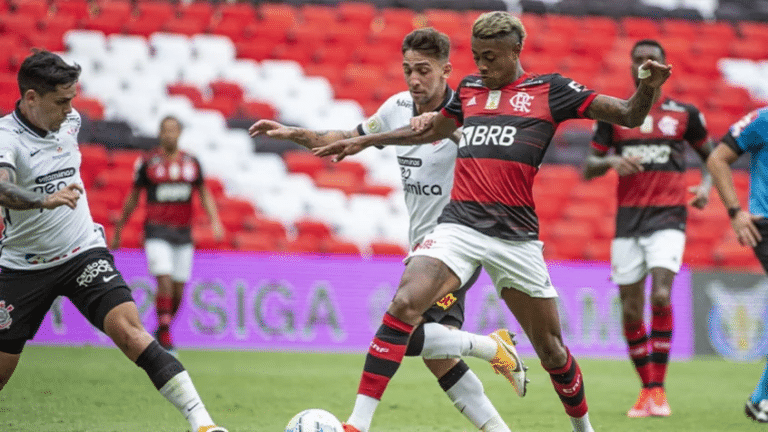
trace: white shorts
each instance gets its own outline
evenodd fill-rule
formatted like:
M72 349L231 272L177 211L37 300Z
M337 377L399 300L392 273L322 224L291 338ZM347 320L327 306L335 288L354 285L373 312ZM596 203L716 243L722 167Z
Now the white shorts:
M655 232L649 236L641 237L615 238L611 245L611 280L618 285L626 285L636 283L645 277L650 269L658 267L667 269L675 273L679 272L682 262L685 244L685 233L675 229L668 229Z
M170 275L173 282L185 282L189 280L191 276L192 265L194 250L192 244L174 245L164 240L153 238L145 239L144 246L150 273L155 276Z
M552 284L543 256L543 243L539 241L511 241L488 236L463 225L444 223L438 225L424 240L417 249L411 252L407 259L416 256L428 256L442 261L460 278L462 287L470 279L478 266L482 266L490 276L498 293L504 288L514 288L532 297L553 298L559 296Z

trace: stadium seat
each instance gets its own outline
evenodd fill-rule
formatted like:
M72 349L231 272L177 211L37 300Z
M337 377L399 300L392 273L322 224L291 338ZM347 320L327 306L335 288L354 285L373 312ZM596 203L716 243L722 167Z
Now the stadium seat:
M373 255L380 256L392 256L401 258L407 254L407 250L400 245L396 243L380 241L370 243L370 248Z
M262 252L279 250L284 247L284 244L280 244L276 238L267 234L242 232L243 233L234 233L232 240L232 244L236 250L245 251Z
M285 251L291 253L318 253L322 252L322 241L314 236L310 236L308 237L299 237L293 240L288 242L285 247Z
M258 6L258 15L262 24L267 25L267 24L285 29L285 28L289 28L298 22L299 18L296 9L292 6L288 4L267 3L263 3Z
M315 184L318 188L329 188L338 189L349 195L358 191L360 186L357 182L357 177L354 173L348 172L341 172L341 173L325 170L323 170L318 172L314 178Z
M77 21L81 21L89 16L89 3L84 0L56 0L53 4L56 14L61 16L68 15L72 17Z
M80 114L85 116L92 120L102 120L104 117L104 107L99 100L81 97L73 99L72 105Z
M209 23L213 17L214 11L214 7L212 3L208 2L180 2L178 6L177 12L182 20L191 20L195 21Z
M185 84L179 83L175 83L177 84L172 84L167 87L167 91L169 95L177 95L184 96L190 100L194 106L198 106L203 103L203 97L201 91L196 87L192 85Z
M162 23L176 16L176 11L172 3L159 1L139 1L136 5L137 19L152 21Z
M344 23L352 23L363 24L366 26L370 26L371 22L377 14L376 8L373 4L364 2L341 2L336 6L339 20Z
M195 226L192 232L193 241L197 250L208 250L229 249L231 242L226 238L222 240L217 240L210 228L202 228Z

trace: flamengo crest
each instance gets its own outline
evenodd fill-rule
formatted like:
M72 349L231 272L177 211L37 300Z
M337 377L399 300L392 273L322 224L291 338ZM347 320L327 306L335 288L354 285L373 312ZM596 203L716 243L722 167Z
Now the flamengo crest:
M510 103L514 110L514 111L528 113L532 110L530 108L534 97L524 92L519 92L514 96L510 99Z
M13 305L7 305L6 307L5 301L0 301L0 330L4 329L9 328L12 322L12 319L9 313L14 310Z

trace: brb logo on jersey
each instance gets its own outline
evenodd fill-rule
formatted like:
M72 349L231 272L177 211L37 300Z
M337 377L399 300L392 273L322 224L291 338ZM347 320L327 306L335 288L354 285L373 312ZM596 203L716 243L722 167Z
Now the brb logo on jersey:
M515 134L518 132L516 127L507 125L503 126L495 125L488 126L484 125L470 126L463 128L462 137L459 143L459 148L469 145L488 145L509 146L513 144L515 139Z
M106 259L99 259L98 261L90 263L76 280L77 284L83 287L87 286L93 282L101 273L113 273L116 271ZM116 274L103 277L103 282L108 282L118 275Z
M669 145L663 145L652 144L648 145L642 145L626 146L622 148L622 156L628 158L638 158L640 163L645 164L649 164L653 163L660 164L664 164L668 162L671 153L671 149Z

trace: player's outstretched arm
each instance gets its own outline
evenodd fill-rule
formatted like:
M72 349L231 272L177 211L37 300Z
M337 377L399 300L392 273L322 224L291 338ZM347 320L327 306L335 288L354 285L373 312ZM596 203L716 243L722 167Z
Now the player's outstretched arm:
M272 138L290 140L310 150L331 144L341 140L359 136L358 130L346 131L337 130L331 131L313 131L308 129L295 127L286 126L271 120L259 120L249 128L249 133L252 138L258 135L264 135Z
M211 223L213 233L216 240L220 241L225 238L225 230L220 220L220 219L216 203L210 190L204 183L199 189L200 196L202 205Z
M707 159L713 150L713 142L708 138L702 145L694 148L704 162L701 167L701 181L699 185L691 186L688 191L694 195L689 201L689 205L702 210L709 203L709 193L712 187L713 179L706 166Z
M4 167L0 169L0 206L14 210L26 210L39 208L52 209L62 205L66 205L71 208L75 208L78 199L83 191L82 187L76 184L72 184L48 196L24 189L14 183L16 180L15 169Z
M586 110L585 116L592 119L600 120L630 128L640 126L651 109L656 93L671 74L671 65L664 65L648 59L639 69L640 82L634 94L628 99L624 100L605 95L598 95Z
M727 144L721 142L708 157L706 165L714 181L715 186L724 205L728 209L740 209L731 216L731 224L738 239L741 244L753 247L763 239L753 221L762 217L756 216L740 208L740 204L733 180L732 171L730 167L738 158L738 154L731 149Z
M593 148L591 154L587 157L583 171L583 176L586 181L603 175L611 168L615 170L619 176L623 176L635 174L644 171L644 169L638 157L625 157L617 155L609 155L605 152Z
M137 206L138 205L141 189L137 187L133 187L130 192L125 201L119 218L115 223L113 236L110 242L110 249L114 250L120 248L122 230L124 226Z
M450 137L458 127L454 121L438 113L422 130L415 130L409 125L391 131L375 134L369 134L339 141L313 150L314 154L321 157L331 155L337 155L334 161L340 161L346 156L355 154L370 146L397 145L412 145L432 142Z

